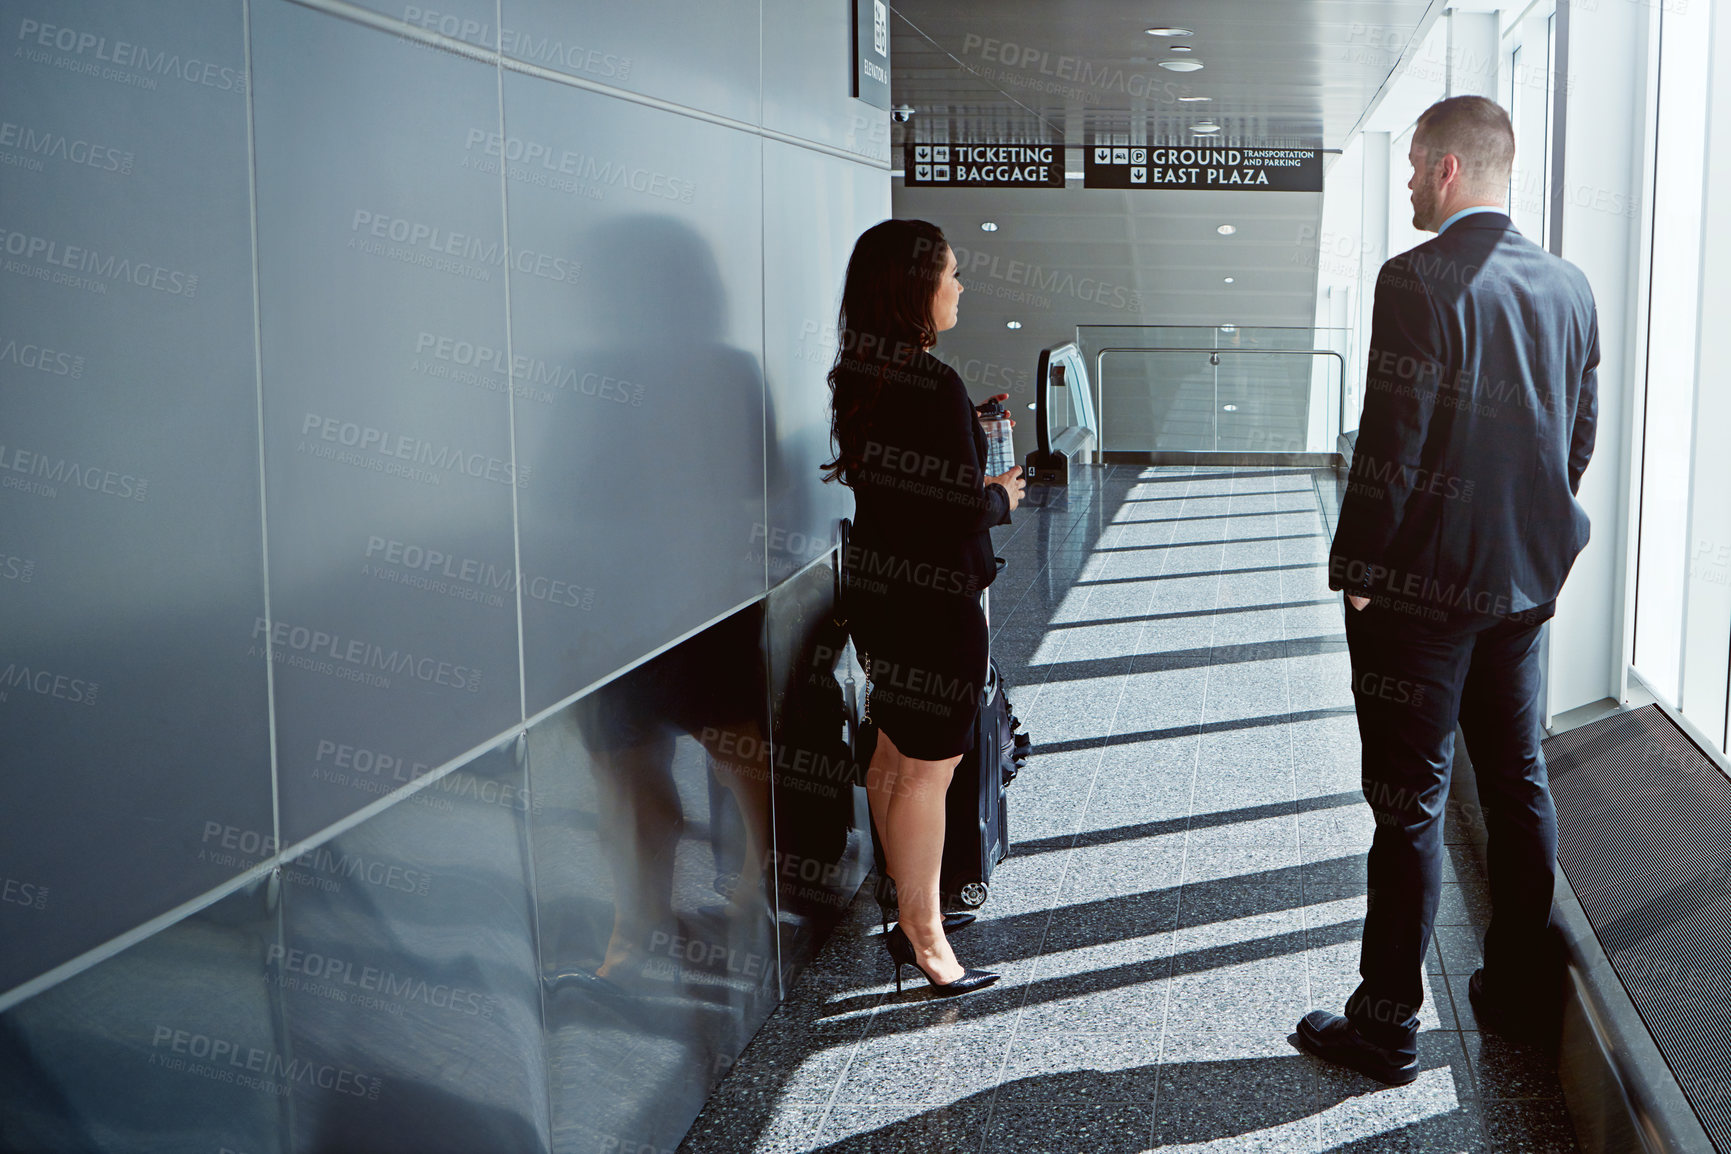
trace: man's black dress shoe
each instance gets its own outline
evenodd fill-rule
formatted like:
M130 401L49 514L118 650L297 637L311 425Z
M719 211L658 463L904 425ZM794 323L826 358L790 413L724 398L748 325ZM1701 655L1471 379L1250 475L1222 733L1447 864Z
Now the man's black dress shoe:
M1324 1060L1350 1068L1366 1076L1389 1085L1401 1085L1413 1082L1418 1074L1417 1058L1404 1060L1365 1039L1345 1017L1320 1010L1306 1013L1297 1026L1296 1035L1300 1048Z
M1468 990L1469 998L1476 1020L1481 1027L1487 1027L1493 1023L1496 1016L1489 1006L1484 991L1484 972L1482 967L1474 970L1469 979Z
M1560 1043L1561 1023L1561 1005L1539 1001L1516 1010L1487 995L1485 988L1483 967L1473 971L1468 984L1468 994L1475 1018L1482 1029L1515 1041L1537 1046L1554 1048Z

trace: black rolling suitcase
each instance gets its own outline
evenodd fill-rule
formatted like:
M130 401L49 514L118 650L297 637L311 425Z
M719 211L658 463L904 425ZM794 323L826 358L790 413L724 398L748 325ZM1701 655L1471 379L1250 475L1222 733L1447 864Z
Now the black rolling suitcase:
M997 663L990 660L987 681L982 690L974 744L957 765L946 798L946 828L940 887L946 903L978 908L986 900L994 868L1010 852L1006 791L1031 747L1028 734L1016 732L1018 722L1011 710Z

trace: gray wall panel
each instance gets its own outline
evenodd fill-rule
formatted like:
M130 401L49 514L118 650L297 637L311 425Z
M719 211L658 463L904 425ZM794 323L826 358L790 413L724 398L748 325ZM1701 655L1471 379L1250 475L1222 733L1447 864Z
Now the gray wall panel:
M353 0L356 5L390 17L422 31L432 32L484 48L497 50L499 44L499 30L496 0L433 0L429 3L409 3L402 0Z
M261 884L229 897L0 1016L0 1149L24 1152L119 1151L158 1154L229 1149L254 1154L279 1154L287 1148L279 1086L318 1070L296 1065L280 1028L282 995L272 978L270 960L281 946L270 888Z
M878 162L890 161L890 113L851 96L852 38L850 0L763 0L763 125L768 128L840 148Z
M52 783L0 806L0 901L0 989L5 989L231 877L240 863L203 854L210 828L271 828L265 676L235 643L263 607L242 27L236 4L29 3L0 6L10 51L0 77L0 273L0 779Z
M505 252L499 178L468 166L467 136L497 123L496 70L275 0L254 7L265 446L279 767L284 843L301 839L419 772L456 756L520 719L511 493L537 480L512 464L505 369ZM263 649L263 622L242 643Z
M528 825L531 799L513 740L425 786L408 799L296 859L283 873L283 944L271 973L281 986L290 1049L301 1062L353 1071L354 1078L334 1088L304 1081L293 1086L294 1150L421 1154L546 1150L548 1109L529 877Z
M541 252L571 254L582 266L578 284L513 270L511 303L515 366L530 395L516 405L518 459L532 480L519 494L527 702L530 715L765 590L762 556L753 554L752 531L764 521L760 139L692 119L506 72L504 80L507 135L508 199L513 245ZM561 171L569 157L601 157L630 175L624 187L582 180Z
M644 94L754 124L759 116L760 64L759 0L710 0L698 5L685 0L635 0L627 5L613 0L502 0L503 52L511 57L610 86Z
M768 140L764 145L765 248L764 325L770 431L767 483L769 518L753 539L754 548L767 554L771 586L827 552L835 542L838 519L852 516L853 498L841 484L814 484L831 453L829 391L826 376L835 356L837 311L848 259L858 234L889 215L888 181L876 170L799 147Z

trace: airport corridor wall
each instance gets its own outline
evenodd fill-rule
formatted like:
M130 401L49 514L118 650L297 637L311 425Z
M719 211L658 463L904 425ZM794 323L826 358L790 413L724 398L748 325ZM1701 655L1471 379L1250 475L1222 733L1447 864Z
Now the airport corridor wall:
M0 1150L415 1151L669 1149L803 964L863 874L862 801L841 760L829 551L851 500L820 481L837 297L853 238L890 211L888 115L849 96L851 6L787 0L452 0L437 10L385 0L0 0L0 273L0 1099Z

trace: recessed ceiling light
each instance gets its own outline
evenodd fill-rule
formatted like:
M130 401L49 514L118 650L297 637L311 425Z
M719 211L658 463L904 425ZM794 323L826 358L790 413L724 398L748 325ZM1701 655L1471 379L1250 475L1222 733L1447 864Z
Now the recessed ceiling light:
M1023 327L1021 322L1017 320L1011 320L1006 323L1006 328L1012 330L1018 330Z
M1210 122L1202 122L1191 126L1190 131L1195 134L1200 134L1204 135L1216 133L1222 130L1220 125Z
M981 223L980 227L982 231L989 232L993 232L997 231L999 227L996 222L986 221Z
M1233 324L1227 323L1219 326L1221 332L1236 332L1236 326Z
M1195 51L1192 45L1170 45L1168 51L1179 53L1189 53Z
M1227 284L1231 284L1235 283L1235 278L1229 276L1225 277L1223 283Z
M1181 59L1160 61L1158 66L1169 70L1180 72L1191 72L1203 69L1204 65L1200 61Z
M1231 235L1235 234L1237 230L1235 226L1231 224L1223 224L1218 226L1216 231L1221 235Z
M1174 27L1153 27L1145 30L1147 34L1162 37L1185 37L1194 35L1192 30Z
M1239 407L1234 404L1227 404L1222 407L1224 412L1237 412Z
M1181 102L1211 102L1213 98L1209 96L1191 95L1193 96L1181 96L1177 99Z

